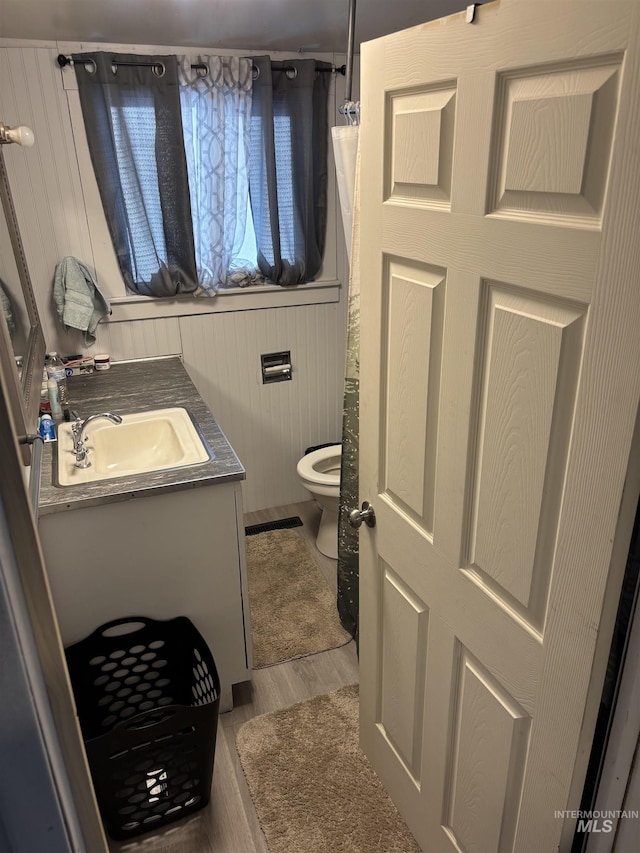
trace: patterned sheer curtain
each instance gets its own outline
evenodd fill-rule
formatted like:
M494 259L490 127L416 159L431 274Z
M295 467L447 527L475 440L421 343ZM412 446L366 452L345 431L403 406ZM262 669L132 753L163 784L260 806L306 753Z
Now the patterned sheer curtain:
M193 292L198 288L187 173L182 133L176 56L141 56L95 52L76 54L73 58L89 149L111 237L127 290L143 295L166 296Z
M258 265L263 274L272 282L283 285L293 285L313 280L321 268L325 242L327 211L327 153L328 131L327 108L331 65L313 60L291 60L277 62L263 56L252 58L258 74L253 84L250 187L252 208L258 251Z
M244 286L263 278L257 274L255 236L249 203L249 179L248 174L250 130L252 101L252 63L250 59L233 56L178 56L182 122L191 204L199 293L214 294L220 285Z

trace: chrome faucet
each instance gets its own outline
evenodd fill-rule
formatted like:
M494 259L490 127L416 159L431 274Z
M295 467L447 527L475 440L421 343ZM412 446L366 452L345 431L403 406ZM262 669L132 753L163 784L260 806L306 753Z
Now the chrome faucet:
M107 412L90 415L82 421L78 416L72 426L73 451L76 456L75 467L84 469L91 466L91 462L87 457L88 449L84 447L84 431L88 424L93 421L100 418L105 418L116 424L122 424L122 418L118 415Z

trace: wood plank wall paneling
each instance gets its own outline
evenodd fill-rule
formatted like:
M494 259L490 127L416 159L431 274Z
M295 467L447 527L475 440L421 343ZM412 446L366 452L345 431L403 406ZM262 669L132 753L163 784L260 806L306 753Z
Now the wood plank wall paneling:
M99 325L96 344L92 351L109 353L114 361L138 358L155 357L182 353L182 348L179 324L179 318L165 318L131 321L119 323L104 323Z
M46 341L49 347L63 351L77 349L79 337L65 335L56 319L51 296L54 272L57 262L66 255L73 255L92 265L92 256L88 226L65 93L61 86L55 60L55 49L25 48L5 48L0 51L0 115L6 124L28 124L34 131L37 142L31 149L22 149L17 146L6 146L4 153L12 186L12 192Z
M286 503L282 496L296 495L295 500L309 499L296 474L297 461L308 446L340 440L342 395L335 390L342 387L344 357L339 305L333 304L181 318L184 363L199 391L216 417L247 471L247 479L243 486L244 509L248 511ZM263 386L260 373L260 354L291 350L293 380Z
M77 257L94 270L105 251L93 242L100 231L92 223L97 213L77 162L87 155L76 150L68 98L56 60L58 48L5 41L0 47L0 119L9 125L26 124L33 128L37 143L31 150L8 145L3 148L47 347L63 353L108 351L114 360L182 353L187 369L248 470L243 489L245 511L254 511L310 498L297 479L296 462L307 446L340 439L346 326L346 286L338 303L107 323L99 325L97 343L89 350L78 332L66 333L58 321L52 299L52 285L56 263L67 254ZM325 267L346 284L348 269L334 181L330 182L329 211ZM291 349L295 375L292 381L263 386L259 378L260 353ZM332 88L334 123L341 123L336 109L344 102L344 78L338 75ZM344 63L344 57L335 57L336 64ZM333 171L333 156L330 150L329 163Z

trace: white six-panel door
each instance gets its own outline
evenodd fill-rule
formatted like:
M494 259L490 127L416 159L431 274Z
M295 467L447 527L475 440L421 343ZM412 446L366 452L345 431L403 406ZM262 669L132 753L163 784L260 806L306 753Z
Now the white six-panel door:
M640 392L640 154L639 2L503 0L477 9L475 24L466 23L464 13L365 44L362 49L361 200L361 499L373 502L378 526L361 532L361 743L424 851L545 853L569 847L574 825L554 813L578 805L621 570L610 561Z

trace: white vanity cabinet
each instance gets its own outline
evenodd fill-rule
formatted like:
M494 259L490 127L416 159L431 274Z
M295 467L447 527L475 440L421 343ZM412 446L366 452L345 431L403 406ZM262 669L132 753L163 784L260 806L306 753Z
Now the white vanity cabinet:
M222 479L209 485L188 486L178 489L160 489L124 495L118 500L41 515L39 529L55 609L64 647L79 641L107 621L128 616L145 616L157 619L187 616L203 635L215 659L221 682L221 712L232 708L232 684L251 678L251 643L240 481Z

